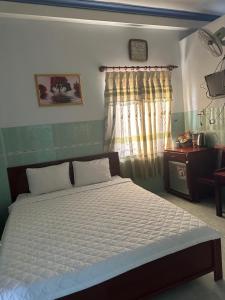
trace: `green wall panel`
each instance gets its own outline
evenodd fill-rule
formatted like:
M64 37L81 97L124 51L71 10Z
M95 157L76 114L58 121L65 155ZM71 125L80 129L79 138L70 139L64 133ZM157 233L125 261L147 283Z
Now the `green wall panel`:
M39 126L31 126L11 128L2 128L5 147L7 153L16 152L32 151L41 149L52 148L54 147L53 139L52 134L52 125L43 125Z
M184 113L183 112L179 112L177 113L173 113L171 117L172 136L172 138L175 142L176 141L178 136L182 134L185 130L184 115Z
M72 146L75 144L84 143L88 141L88 133L86 127L87 129L87 123L83 124L79 122L80 123L73 124L75 123L61 124L57 124L53 125L53 134L54 142L55 146L60 147L68 146Z
M45 149L39 149L41 150L32 151L16 152L12 152L8 154L7 155L7 163L8 167L19 165L29 164L47 161L54 160L56 159L56 154L54 149L49 149L43 150Z
M198 111L188 111L190 112L185 112L184 115L185 126L185 130L196 131L200 131L200 126L199 122Z
M212 147L216 144L220 144L225 145L225 113L224 111L221 115L221 111L217 108L210 108L212 109L206 111L204 116L201 117L201 123L203 124L200 124L199 116L198 115L198 111L193 111L185 112L184 114L185 126L185 130L189 130L199 132L204 132L206 136L206 144L208 147ZM214 121L211 125L210 120Z

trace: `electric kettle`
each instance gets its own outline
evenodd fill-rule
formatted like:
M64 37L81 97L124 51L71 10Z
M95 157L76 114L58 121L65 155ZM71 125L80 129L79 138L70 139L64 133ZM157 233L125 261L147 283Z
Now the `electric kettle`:
M197 146L200 147L204 147L205 145L205 134L203 133L198 133L197 138Z

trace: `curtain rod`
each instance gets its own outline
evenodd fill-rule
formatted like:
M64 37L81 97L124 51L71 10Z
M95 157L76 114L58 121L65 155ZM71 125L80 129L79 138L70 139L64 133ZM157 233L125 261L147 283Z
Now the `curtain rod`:
M99 71L102 72L109 70L107 69L118 70L122 69L127 70L133 70L146 69L144 70L151 69L167 69L171 71L176 68L178 68L178 66L174 65L169 65L165 66L101 66L99 67Z

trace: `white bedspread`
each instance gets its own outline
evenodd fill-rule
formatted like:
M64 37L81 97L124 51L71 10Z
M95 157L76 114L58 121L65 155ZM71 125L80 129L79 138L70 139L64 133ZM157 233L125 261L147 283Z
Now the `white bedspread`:
M9 217L4 233L0 256L0 300L41 300L58 298L89 287L150 261L204 241L219 238L218 233L193 216L163 199L137 186L127 179L118 178L109 182L52 193L40 196L24 198L16 202Z

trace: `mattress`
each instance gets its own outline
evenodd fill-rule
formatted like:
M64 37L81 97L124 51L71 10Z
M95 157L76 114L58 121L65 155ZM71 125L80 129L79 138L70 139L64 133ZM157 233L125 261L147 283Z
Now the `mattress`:
M3 244L0 255L0 300L44 300L58 298L82 290L111 278L143 264L164 256L205 241L219 238L218 233L190 214L156 195L136 185L131 180L118 177L111 181L47 194L33 197L24 197L14 203L3 234Z

